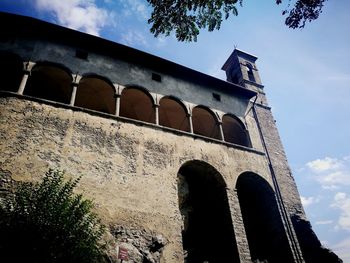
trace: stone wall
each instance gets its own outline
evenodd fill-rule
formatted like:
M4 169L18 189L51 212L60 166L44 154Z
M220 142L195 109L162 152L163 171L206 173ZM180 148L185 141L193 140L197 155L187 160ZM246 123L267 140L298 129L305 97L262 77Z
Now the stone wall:
M237 177L244 172L249 171L260 175L271 184L266 158L261 152L232 146L157 126L110 116L106 118L88 111L76 111L68 107L53 103L51 105L19 98L2 96L0 100L0 146L1 152L0 167L12 176L13 180L22 181L38 180L50 166L65 169L70 177L84 175L78 188L86 197L94 200L97 205L97 210L104 223L109 226L123 226L127 229L136 229L147 232L148 240L158 236L166 240L159 256L162 262L183 262L181 230L183 224L178 205L177 173L182 165L191 160L201 160L213 166L222 176L225 182L229 196L235 195L234 190ZM232 212L233 223L237 226L238 241L244 245L238 249L247 255L246 243L241 216L237 216L236 209ZM231 199L231 207L237 205L236 198Z

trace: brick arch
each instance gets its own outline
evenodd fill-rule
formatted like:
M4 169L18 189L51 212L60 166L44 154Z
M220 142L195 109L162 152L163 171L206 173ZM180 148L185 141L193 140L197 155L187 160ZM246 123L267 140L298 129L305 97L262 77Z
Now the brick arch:
M95 74L84 74L82 78L79 82L78 86L74 105L102 112L111 114L115 114L116 110L116 100L115 96L116 92L115 88L112 82L108 78Z
M251 144L249 138L248 133L245 127L245 126L239 118L232 114L228 113L223 115L222 120L222 125L224 137L224 141L232 143L237 144L244 146L251 147Z
M155 123L155 119L154 100L150 93L145 88L138 86L131 86L127 85L121 92L120 107L120 116L138 120L151 123Z
M160 125L180 130L188 132L190 131L190 125L188 115L188 111L184 103L179 99L173 96L165 96L160 99L159 104L159 123Z
M1 51L0 54L0 78L1 82L0 89L13 92L17 92L23 75L23 60L20 56L16 54L11 52Z
M31 73L24 91L24 94L40 98L63 103L69 104L71 96L72 90L72 72L68 68L61 64L50 62L45 61L43 62L37 62L31 71Z
M192 109L192 113L193 133L216 139L221 139L220 136L220 132L218 122L218 117L211 109L207 107L202 105L198 105Z
M275 263L285 262L286 263L290 263L294 262L293 257L287 237L284 226L275 195L274 189L271 186L264 178L257 174L250 172L244 172L237 178L236 187L244 225L251 255L252 261Z
M182 165L178 172L178 186L179 208L182 215L184 227L182 233L183 247L187 255L184 262L239 262L239 258L238 253L227 195L225 181L221 174L212 166L205 162L197 160L191 160Z

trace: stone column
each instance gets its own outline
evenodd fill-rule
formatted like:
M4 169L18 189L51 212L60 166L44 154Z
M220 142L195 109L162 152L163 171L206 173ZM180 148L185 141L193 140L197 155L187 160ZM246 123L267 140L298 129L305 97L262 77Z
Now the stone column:
M159 105L157 104L154 105L155 111L155 121L156 125L159 125Z
M115 100L115 116L119 116L120 114L120 96L121 98L120 86L116 84L114 84L115 92L114 96Z
M35 64L36 63L28 61L30 62L24 62L23 67L24 65L24 74L21 81L19 88L17 92L18 94L23 95L24 90L29 76L33 67L34 67Z
M114 94L116 100L115 103L115 116L119 116L120 114L120 95L116 93L115 96Z
M237 190L227 189L227 193L229 206L233 225L238 252L240 260L241 263L250 263L252 262L250 254L250 251L246 234L243 221L237 193Z
M224 136L222 125L222 122L218 122L218 124L220 132L220 136L222 141L225 141Z
M194 134L193 133L193 127L192 118L192 114L190 114L192 113L188 114L188 117L190 129L190 133Z
M76 74L71 77L73 77L72 86L73 87L70 101L70 105L74 107L75 101L76 96L77 88L81 79L81 76L77 74Z

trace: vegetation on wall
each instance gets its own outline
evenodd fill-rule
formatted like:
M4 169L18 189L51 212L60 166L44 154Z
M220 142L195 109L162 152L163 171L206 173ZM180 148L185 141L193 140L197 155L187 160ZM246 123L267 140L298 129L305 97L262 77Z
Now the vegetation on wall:
M49 262L53 263L64 262L101 262L104 254L104 246L102 245L101 238L105 230L96 214L92 211L93 205L92 201L83 198L81 194L79 195L73 193L74 188L78 185L80 178L64 181L64 172L50 169L39 183L27 182L29 183L20 183L0 198L0 262L15 262Z

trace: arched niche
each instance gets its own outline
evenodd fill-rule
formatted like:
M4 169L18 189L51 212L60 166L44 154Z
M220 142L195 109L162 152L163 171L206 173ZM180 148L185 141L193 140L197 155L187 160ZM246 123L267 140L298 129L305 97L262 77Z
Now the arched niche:
M23 75L23 63L21 58L17 55L13 53L9 52L0 52L0 79L1 83L0 86L0 90L4 90L13 92L17 92L21 82Z
M190 131L190 128L188 116L185 106L177 99L172 97L164 97L160 100L159 113L159 123L160 125L188 132Z
M202 161L195 160L184 163L178 173L178 187L179 207L183 220L183 226L182 236L185 261L189 263L196 262L201 263L207 261L211 263L234 262L239 262L239 258L238 253L231 216L226 189L226 185L220 173L212 166Z
M106 79L102 77L94 75L87 75L81 79L77 88L76 98L74 105L77 106L102 112L111 114L115 114L116 110L115 93L115 89L112 83Z
M220 133L217 118L213 112L207 108L202 106L196 106L192 111L192 115L193 131L196 135L197 134L217 139L221 139L220 137Z
M130 87L123 89L121 96L120 105L120 116L121 116L138 120L151 123L155 123L155 114L153 100L151 96L147 91L140 88Z
M242 215L251 255L253 262L286 263L290 263L294 262L281 216L278 207L274 191L267 181L260 176L251 172L247 172L239 175L236 186Z
M71 73L68 69L63 66L59 64L46 62L47 63L37 63L33 68L24 91L24 94L40 98L63 103L69 104L71 96L72 90L72 78Z
M222 125L224 136L224 141L245 146L250 147L251 147L247 132L246 131L243 124L241 122L238 118L229 114L225 114L222 119Z

